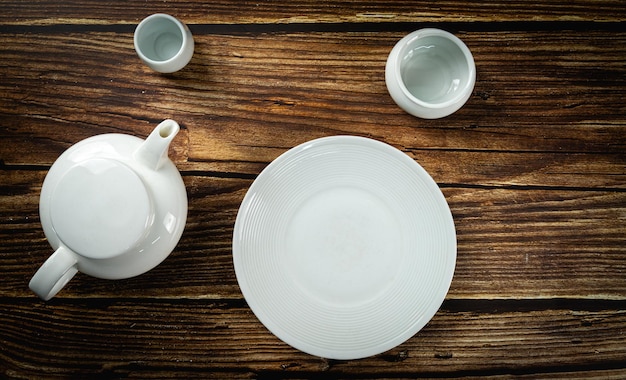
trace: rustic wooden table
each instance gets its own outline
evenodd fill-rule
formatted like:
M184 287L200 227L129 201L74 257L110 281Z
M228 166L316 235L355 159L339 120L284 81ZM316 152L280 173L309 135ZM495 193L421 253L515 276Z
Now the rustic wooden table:
M385 2L265 1L46 1L1 0L0 13L0 377L135 378L357 378L361 377L626 378L626 13L624 1L549 0L540 2L389 1ZM425 328L399 347L370 358L348 361L327 360L302 353L279 341L257 320L241 295L233 269L231 245L234 222L241 200L258 173L281 153L307 140L337 134L367 136L396 146L424 167L440 185L455 218L458 243L457 267L449 293L438 313ZM186 183L190 215L181 241L170 257L154 270L135 278L117 281L100 280L80 274L50 302L40 301L27 287L30 277L52 252L39 223L38 204L42 181L54 160L73 143L97 134L119 132L144 137L164 118L175 118L183 127L169 150ZM474 94L460 111L444 119L424 120L407 115L392 102L384 83L386 55L401 37L424 26L443 28L458 35L474 53L478 74ZM197 43L194 57L186 69L171 75L157 75L140 62L133 49L133 30L142 17L158 12L169 13L188 23Z

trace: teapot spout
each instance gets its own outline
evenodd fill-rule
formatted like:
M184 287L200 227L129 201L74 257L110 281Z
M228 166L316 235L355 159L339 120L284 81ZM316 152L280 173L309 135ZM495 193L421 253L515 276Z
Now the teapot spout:
M134 153L134 158L138 161L154 170L159 170L163 164L168 158L168 149L171 142L181 128L175 120L167 119L160 123Z

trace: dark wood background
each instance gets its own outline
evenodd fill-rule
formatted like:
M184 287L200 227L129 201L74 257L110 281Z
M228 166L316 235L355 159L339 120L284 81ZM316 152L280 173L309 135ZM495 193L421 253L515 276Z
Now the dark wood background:
M626 3L617 0L477 1L254 1L42 1L0 0L0 378L301 378L418 377L509 378L626 378ZM233 225L240 202L256 175L278 155L306 140L337 134L368 136L398 147L422 165L440 185L453 211L458 235L458 261L451 289L440 311L422 331L393 350L364 360L330 361L304 354L284 344L263 327L248 308L235 279L231 254ZM117 281L99 280L80 274L50 302L39 301L26 287L31 276L52 252L39 224L38 204L42 181L54 160L72 144L96 134L118 132L144 137L164 118L175 118L183 128L169 152L183 175L189 198L189 215L185 233L173 254L155 269L139 277ZM384 83L384 63L393 45L406 34L424 26L449 30L464 40L474 54L478 74L474 94L460 111L442 120L421 120L404 113L391 100ZM194 58L184 70L168 76L154 73L141 63L133 50L132 31L141 18L156 12L170 13L188 24L197 43Z

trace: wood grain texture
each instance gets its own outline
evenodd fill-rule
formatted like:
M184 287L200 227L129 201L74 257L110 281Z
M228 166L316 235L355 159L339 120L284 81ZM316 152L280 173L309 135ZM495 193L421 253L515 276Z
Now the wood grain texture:
M538 311L462 311L448 310L445 303L440 311L422 331L401 346L382 355L355 361L336 361L313 357L296 351L269 334L244 304L230 301L135 301L94 299L81 301L56 300L47 305L33 306L29 300L18 299L0 302L0 331L5 337L5 348L11 348L4 362L10 366L8 373L39 374L38 369L44 367L49 375L64 376L148 377L156 369L173 376L205 376L211 374L221 377L248 377L305 378L317 374L327 378L343 378L355 373L362 373L377 377L508 375L535 373L550 375L563 372L619 368L626 359L626 348L622 337L613 333L626 328L626 314L597 310L579 310L549 309Z
M87 2L76 0L53 3L43 0L24 2L17 0L1 0L0 7L4 12L0 15L0 23L7 25L17 24L35 25L76 24L134 24L151 13L169 13L193 24L341 23L351 22L368 23L395 22L440 22L477 21L485 22L518 21L591 21L597 22L624 21L625 10L622 2L614 0L575 1L555 0L547 2L508 1L504 2L483 1L469 2L450 0L434 2L424 1L389 1L375 2L358 0L344 1L316 1L282 2L277 0L265 1L242 1L235 4L225 0L208 2L188 0L146 3L140 0L121 0L102 2Z
M461 36L476 53L479 79L474 95L463 109L443 122L419 120L403 113L391 100L384 85L384 63L390 47L401 36L397 33L314 33L241 37L210 35L197 37L197 53L188 68L172 76L158 76L139 64L132 49L131 36L103 33L42 37L33 42L29 36L12 35L1 48L7 59L1 113L7 117L3 163L19 165L50 164L64 149L94 133L123 132L146 136L158 120L170 117L180 121L185 129L173 144L173 158L185 170L234 171L252 174L290 147L316 137L338 134L355 134L378 138L411 154L440 182L486 184L623 188L626 138L622 132L626 75L622 57L626 55L626 34L598 33L593 34L530 32L518 33L469 34ZM10 55L25 45L23 56ZM487 47L480 45L480 39L489 39ZM464 166L456 165L459 161L475 163ZM224 168L226 161L237 166ZM74 60L82 62L74 69Z
M419 378L510 379L578 378L621 379L626 375L626 58L625 9L621 1L475 2L388 1L294 2L167 1L150 4L134 0L106 2L0 1L0 271L0 378ZM335 134L365 135L398 147L426 169L441 187L454 216L458 243L457 265L451 288L440 310L424 329L396 349L359 361L335 361L309 356L282 343L263 327L247 306L236 282L231 251L233 228L239 206L252 181L272 160L298 143ZM189 218L182 238L172 255L154 270L129 280L107 281L78 274L56 298L44 304L27 289L28 280L51 252L39 223L38 204L42 182L51 164L66 148L83 139L100 133L124 133L144 137L165 117L178 120L183 128L170 147L170 156L181 171L189 197ZM384 83L384 64L392 45L408 32L423 26L434 26L453 31L470 47L476 61L478 78L473 95L463 109L442 120L421 120L405 114L391 101ZM194 58L182 72L159 76L141 64L133 51L132 32L139 19L156 12L170 12L189 24L197 43Z
M457 268L448 297L468 299L495 299L570 298L626 300L626 263L623 259L623 250L626 243L624 228L626 193L606 191L478 188L463 188L456 186L443 189L455 219L458 244ZM162 264L148 273L132 279L116 281L100 280L79 274L64 290L60 296L74 298L90 297L113 298L117 296L129 298L160 297L194 299L233 299L242 297L236 282L231 254L231 242L236 213L251 180L190 175L184 175L189 201L189 220L180 243L172 255ZM24 286L38 267L51 252L40 227L37 209L39 187L13 189L15 195L2 197L2 221L0 237L7 244L1 248L0 265L8 275L2 289L4 296L29 297L31 292ZM37 183L42 181L43 172L23 171L21 177L23 182Z

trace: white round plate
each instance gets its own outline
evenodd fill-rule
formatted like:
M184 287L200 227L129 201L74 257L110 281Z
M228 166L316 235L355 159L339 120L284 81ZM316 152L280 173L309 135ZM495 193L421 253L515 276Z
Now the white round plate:
M238 282L248 304L260 321L274 334L288 344L309 354L334 359L354 359L375 355L395 347L414 335L432 318L445 298L453 276L456 258L456 237L453 219L446 200L435 182L422 167L401 151L379 141L356 136L333 136L310 141L287 151L264 169L251 186L242 203L235 224L233 244L234 265Z

